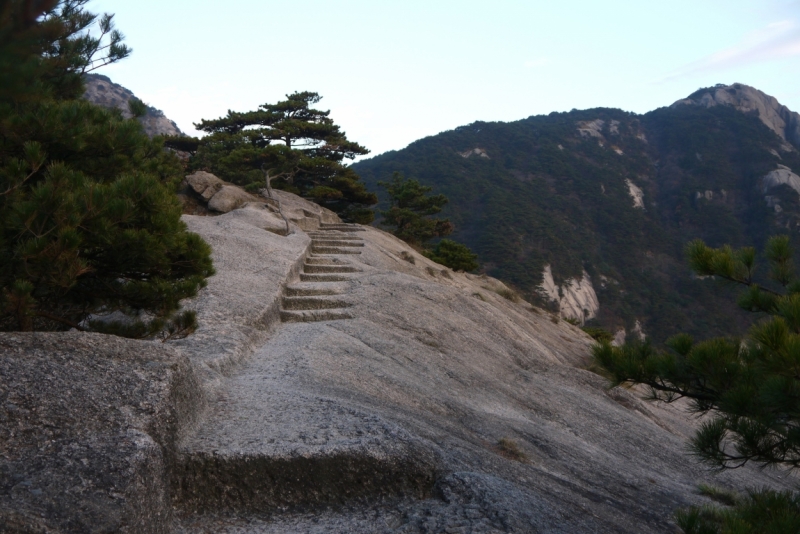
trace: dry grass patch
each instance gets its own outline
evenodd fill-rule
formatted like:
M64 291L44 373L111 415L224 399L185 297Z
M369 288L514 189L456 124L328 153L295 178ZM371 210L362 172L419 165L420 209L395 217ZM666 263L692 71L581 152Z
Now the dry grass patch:
M501 455L508 459L525 463L527 463L528 459L527 455L522 451L517 442L510 438L506 437L502 437L497 441L496 447L500 455Z
M514 291L506 287L495 290L497 294L510 301L515 303L521 300L520 296Z
M412 264L412 265L415 264L415 259L413 255L407 251L401 251L399 255L404 260Z
M720 503L729 506L735 506L740 500L739 495L734 492L702 483L698 485L698 490L700 494Z

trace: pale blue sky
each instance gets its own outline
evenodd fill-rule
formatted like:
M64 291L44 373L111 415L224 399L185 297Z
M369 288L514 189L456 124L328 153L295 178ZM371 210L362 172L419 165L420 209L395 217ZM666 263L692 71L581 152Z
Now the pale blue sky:
M116 23L134 52L128 60L98 71L130 89L148 103L165 111L186 133L195 134L191 123L223 115L228 109L247 111L297 90L318 91L324 98L319 105L355 140L377 153L402 148L414 140L476 121L512 121L539 114L595 107L614 107L641 113L669 104L703 86L739 82L758 87L796 111L800 111L800 0L583 0L405 1L323 0L228 0L224 2L205 0L94 0L87 5L90 11L116 13Z

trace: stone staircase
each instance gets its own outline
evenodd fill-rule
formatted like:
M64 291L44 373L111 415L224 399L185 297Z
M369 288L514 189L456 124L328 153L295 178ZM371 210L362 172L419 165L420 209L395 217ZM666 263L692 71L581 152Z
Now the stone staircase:
M176 513L173 531L180 533L221 532L253 533L276 532L312 532L319 511L331 512L338 527L327 525L317 532L353 532L338 523L347 522L347 512L336 511L349 505L367 506L369 510L379 510L382 502L417 502L430 497L436 474L437 458L431 450L403 428L347 400L327 396L310 388L303 373L286 372L287 362L295 362L299 351L313 352L313 346L325 345L330 332L322 325L303 323L353 318L346 312L350 304L343 297L352 274L361 271L347 260L361 253L365 241L355 236L358 226L330 224L310 233L312 240L298 281L284 287L280 313L282 321L301 323L278 330L235 375L231 376L193 432L180 442L171 490ZM281 526L281 518L312 511L312 518L289 527Z
M347 319L353 318L346 310L351 305L341 297L346 287L340 283L349 281L352 274L361 271L344 258L360 254L364 244L363 239L354 235L358 231L365 231L360 226L347 224L322 224L319 230L308 233L312 240L309 255L306 259L299 277L299 282L285 287L280 315L283 322L308 322Z

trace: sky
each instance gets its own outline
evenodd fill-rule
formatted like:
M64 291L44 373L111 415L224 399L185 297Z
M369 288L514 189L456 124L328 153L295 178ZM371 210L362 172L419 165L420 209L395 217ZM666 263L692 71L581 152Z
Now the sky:
M316 107L332 111L330 116L347 134L348 138L369 148L373 155L403 148L415 140L477 121L512 121L551 112L611 106L640 114L667 105L703 87L739 82L756 87L800 113L800 0L672 0L668 2L633 0L495 0L491 2L435 0L311 0L297 1L249 0L91 0L86 8L95 13L114 12L116 24L133 52L128 59L96 71L133 91L143 101L164 111L186 134L197 135L192 123L225 115L228 110L250 111L265 103L275 103L294 91L316 91L324 98Z

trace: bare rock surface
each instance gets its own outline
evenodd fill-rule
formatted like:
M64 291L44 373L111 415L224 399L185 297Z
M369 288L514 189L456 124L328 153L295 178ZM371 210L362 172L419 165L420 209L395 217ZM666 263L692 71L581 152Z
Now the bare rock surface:
M208 200L208 208L214 211L222 213L227 213L248 203L253 201L253 196L238 187L230 185L224 185Z
M159 343L129 340L98 334L72 333L2 333L0 339L0 532L168 532L172 513L168 466L172 463L178 438L194 421L203 403L200 384L187 358Z
M199 327L195 334L174 343L186 352L206 371L224 374L259 347L279 319L279 302L282 288L286 281L297 274L311 239L304 233L297 231L287 236L276 234L285 223L265 205L254 204L216 217L183 215L183 219L190 231L200 234L212 247L212 258L218 274L208 279L208 286L202 290L197 298L187 303L186 308L197 310Z
M676 102L672 106L685 105L698 105L708 107L719 105L731 106L745 113L755 113L761 121L783 139L796 148L800 148L800 114L792 111L775 98L747 85L736 83L728 86L719 85L704 92ZM785 149L791 150L791 146L786 146Z
M225 185L225 182L209 172L203 171L197 171L192 174L185 177L185 181L192 189L196 193L207 202Z
M800 194L800 177L796 174L788 167L784 165L778 164L776 169L767 174L762 179L762 190L765 193L771 189L780 185L787 185Z
M551 265L546 265L543 272L543 280L540 286L540 291L545 297L558 304L559 315L565 318L577 320L582 324L587 320L597 316L600 307L600 303L595 291L588 273L584 272L581 279L572 278L566 281L563 285L559 286L554 282Z
M763 486L791 487L796 479L748 468L718 475L704 471L683 451L696 423L679 408L643 403L637 391L607 390L605 380L587 370L591 340L577 328L519 300L499 280L453 271L428 260L394 237L373 228L342 224L334 214L287 193L277 192L274 201L251 203L216 217L184 216L186 224L211 244L217 273L188 307L198 311L199 330L190 337L164 344L74 333L0 336L0 416L0 528L11 531L95 532L324 532L328 533L551 532L667 532L673 530L672 513L678 507L706 502L695 490L700 482L729 487ZM300 322L284 322L292 306L305 306ZM286 224L276 209L278 199L290 223L289 234L276 230ZM347 312L332 313L329 304Z
M628 188L631 197L633 201L633 208L645 210L644 199L644 195L642 189L631 181L630 179L626 179L626 184Z
M84 78L86 86L83 98L102 107L120 110L125 118L132 118L127 102L136 97L131 91L122 86L111 81L108 77L97 74L86 74ZM139 119L146 133L151 137L158 135L175 136L184 135L174 121L167 118L161 110L148 106L146 114Z
M312 290L329 283L337 299L347 302L348 319L287 323L269 332L267 341L218 383L205 418L181 444L175 503L181 514L174 527L180 532L663 532L673 530L672 514L677 507L706 502L697 492L698 482L727 486L785 485L776 473L747 469L719 475L704 471L683 451L695 423L679 409L641 402L638 391L607 390L605 380L586 370L591 340L578 329L520 301L511 301L503 283L486 277L456 273L426 259L392 236L366 227L357 236L365 244L355 253L307 254L306 266L347 264L353 268L330 282L290 282L289 288ZM347 226L324 226L311 234L312 242L345 240ZM286 240L274 234L268 240Z

